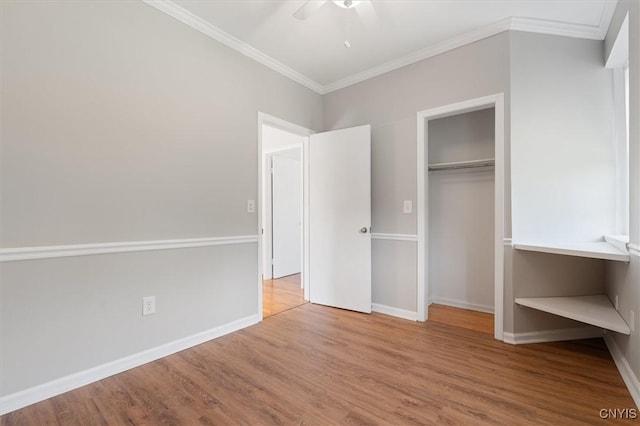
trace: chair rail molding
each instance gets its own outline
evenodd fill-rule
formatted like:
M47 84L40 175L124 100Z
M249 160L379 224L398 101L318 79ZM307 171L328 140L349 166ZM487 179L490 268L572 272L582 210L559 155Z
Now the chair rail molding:
M258 235L249 235L247 236L236 236L182 239L100 243L47 246L12 248L6 248L0 249L0 262L5 262L40 259L79 256L144 251L187 248L237 244L257 243Z
M372 239L377 240L385 240L406 241L410 241L417 242L418 238L416 234L406 234L384 233L371 233Z

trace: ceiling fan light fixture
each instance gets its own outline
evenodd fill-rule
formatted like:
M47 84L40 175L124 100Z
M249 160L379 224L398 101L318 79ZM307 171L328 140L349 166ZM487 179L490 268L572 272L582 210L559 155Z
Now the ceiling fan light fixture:
M333 2L338 6L342 8L348 9L356 7L363 0L334 0Z

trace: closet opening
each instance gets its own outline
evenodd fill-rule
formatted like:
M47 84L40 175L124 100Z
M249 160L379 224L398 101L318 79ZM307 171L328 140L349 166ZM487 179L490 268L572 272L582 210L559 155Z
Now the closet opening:
M474 324L483 323L487 333L493 334L494 294L494 247L495 141L495 107L429 120L427 124L427 158L428 184L427 189L428 227L427 251L428 261L429 301L432 310L440 322L450 320L452 324L463 326L465 321L458 325L461 319L470 318ZM459 309L485 313L485 315L472 314Z
M417 133L418 173L417 192L418 238L418 272L417 303L418 321L429 320L430 304L433 310L433 321L472 325L484 324L485 332L493 334L496 339L503 341L504 276L504 94L498 94L418 112Z

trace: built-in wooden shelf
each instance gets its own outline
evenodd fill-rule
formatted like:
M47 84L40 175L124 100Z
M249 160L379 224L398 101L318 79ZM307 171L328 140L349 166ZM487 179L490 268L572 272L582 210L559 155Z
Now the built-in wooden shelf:
M428 164L428 171L451 170L462 169L475 168L488 167L495 166L495 158L486 158L488 159L470 160L466 161L450 162L434 163Z
M624 334L629 335L631 331L627 324L616 310L606 295L602 294L600 295L564 297L522 298L516 298L514 303L524 306L571 319L602 328Z
M547 253L591 258L618 261L629 262L630 258L629 254L621 251L613 245L605 241L600 242L595 242L556 244L538 244L514 243L514 249Z

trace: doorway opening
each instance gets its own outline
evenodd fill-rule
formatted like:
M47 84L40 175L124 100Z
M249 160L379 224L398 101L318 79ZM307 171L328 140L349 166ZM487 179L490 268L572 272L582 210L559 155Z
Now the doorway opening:
M261 238L259 245L260 280L259 291L259 312L263 319L304 304L308 299L305 269L305 192L305 149L310 131L262 113L259 116L260 162L259 172L260 188L259 217Z
M266 194L272 176L267 174L271 164L283 164L289 161L281 158L286 151L296 152L301 161L302 187L302 265L300 273L300 284L303 289L303 299L312 303L367 313L371 311L371 125L366 125L317 133L263 113L258 114L259 139L258 184L261 193L258 199L259 240L258 249L258 315L263 319L263 278L275 278L279 274L270 262L273 258L275 266L280 263L277 244L274 237L268 234L276 229L275 223L269 231L271 220L267 215L276 211L267 206L269 198ZM297 274L289 269L284 276ZM275 134L279 136L270 140L269 134Z
M265 125L263 132L263 150L266 167L263 182L263 227L264 231L263 270L263 319L305 303L302 279L302 264L303 242L302 234L303 198L302 144L305 138Z

